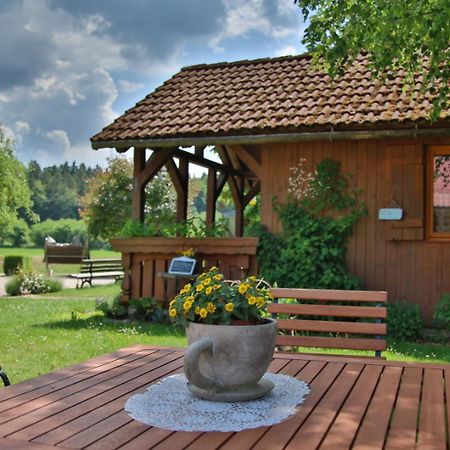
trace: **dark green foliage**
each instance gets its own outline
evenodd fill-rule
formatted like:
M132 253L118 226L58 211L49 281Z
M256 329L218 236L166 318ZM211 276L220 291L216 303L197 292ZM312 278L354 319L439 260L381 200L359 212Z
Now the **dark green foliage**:
M434 318L437 321L438 325L450 331L450 293L445 293L441 298L437 304L435 309Z
M18 219L13 225L11 233L6 238L13 247L25 247L31 245L30 228L27 223L24 219Z
M434 101L432 118L436 119L441 111L450 105L450 69L449 58L450 6L448 0L373 1L335 0L293 0L300 6L307 25L304 35L303 42L319 67L324 68L331 77L342 74L348 64L358 57L362 49L366 50L371 72L374 77L388 80L397 76L397 71L401 70L405 85L405 92L413 98L417 95L417 89L406 89L412 86L416 87Z
M346 266L346 254L348 240L352 234L354 224L366 211L364 204L358 199L359 191L350 189L348 185L349 177L342 174L340 170L340 162L331 160L325 160L317 165L315 178L310 178L302 193L297 193L297 197L291 194L285 204L275 203L275 207L283 227L283 233L273 234L262 228L260 235L260 247L258 253L258 259L264 278L269 282L283 287L345 289L356 289L360 287L359 280L348 272Z
M129 314L134 318L141 321L146 321L162 323L168 322L167 308L163 308L160 302L150 296L145 298L131 299L129 306Z
M389 302L387 305L387 318L388 338L390 339L402 341L409 341L417 339L421 337L423 332L423 319L418 305L404 301L402 302Z
M170 237L179 236L196 238L207 237L222 237L231 235L228 226L228 222L226 218L217 219L212 229L207 229L205 221L199 218L192 218L183 223L177 223L173 221L169 222L153 222L145 223L135 220L127 220L119 235L125 237Z
M31 262L29 257L18 255L6 255L4 258L3 268L3 272L7 275L11 275L17 273L21 269L29 269L31 266Z
M74 237L78 237L84 243L88 238L86 226L82 220L70 219L64 219L56 220L48 219L44 221L36 224L31 227L31 238L35 246L40 247L44 246L46 236L50 236L60 243L70 243Z
M105 299L100 299L96 301L95 309L102 312L105 316L114 319L124 319L128 318L128 310L127 306L123 304L120 300L120 296L116 296L111 302Z

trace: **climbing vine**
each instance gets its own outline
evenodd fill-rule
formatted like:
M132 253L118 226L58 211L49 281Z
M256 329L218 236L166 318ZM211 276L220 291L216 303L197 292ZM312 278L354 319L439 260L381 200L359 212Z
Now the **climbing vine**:
M258 258L262 274L266 280L279 286L290 287L344 289L356 289L360 287L360 281L348 271L346 265L347 242L352 234L354 225L366 212L366 207L359 197L360 191L349 186L350 175L342 174L339 161L327 159L319 163L314 174L307 173L303 167L303 160L298 167L292 169L288 184L288 196L285 203L280 203L275 197L274 208L280 219L283 229L282 233L274 234L265 229L261 230Z

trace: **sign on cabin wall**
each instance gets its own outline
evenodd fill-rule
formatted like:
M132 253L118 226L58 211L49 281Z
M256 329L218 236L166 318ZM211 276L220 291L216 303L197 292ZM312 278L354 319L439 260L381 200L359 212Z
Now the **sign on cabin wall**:
M195 267L197 261L195 259L183 256L179 257L172 258L169 269L168 273L178 275L193 275Z
M383 209L379 209L379 211L378 216L379 220L393 221L400 220L403 218L403 209L399 208L381 208Z

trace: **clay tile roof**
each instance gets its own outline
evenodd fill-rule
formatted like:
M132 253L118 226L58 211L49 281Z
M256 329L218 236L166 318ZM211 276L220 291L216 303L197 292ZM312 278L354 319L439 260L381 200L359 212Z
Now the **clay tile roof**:
M361 55L342 77L332 80L325 74L312 68L310 55L299 56L194 66L184 68L91 139L94 144L118 141L193 137L236 136L244 134L261 134L299 132L312 127L329 126L346 128L394 124L422 122L427 120L432 108L431 95L420 95L420 81L412 88L417 94L413 99L402 91L404 72L400 71L384 83L372 79L365 56ZM450 119L450 109L441 113L441 119Z

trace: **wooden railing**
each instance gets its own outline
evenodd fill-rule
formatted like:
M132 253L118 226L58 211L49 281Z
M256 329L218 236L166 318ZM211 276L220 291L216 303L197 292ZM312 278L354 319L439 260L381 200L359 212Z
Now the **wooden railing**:
M174 280L165 280L159 275L167 271L172 258L179 256L180 250L193 249L200 268L199 272L216 265L227 279L239 279L245 276L257 274L257 266L256 255L258 243L258 238L136 238L115 238L110 240L113 249L122 253L122 261L125 274L122 284L122 300L125 304L132 298L153 297L163 301L167 300L175 295L176 288Z

